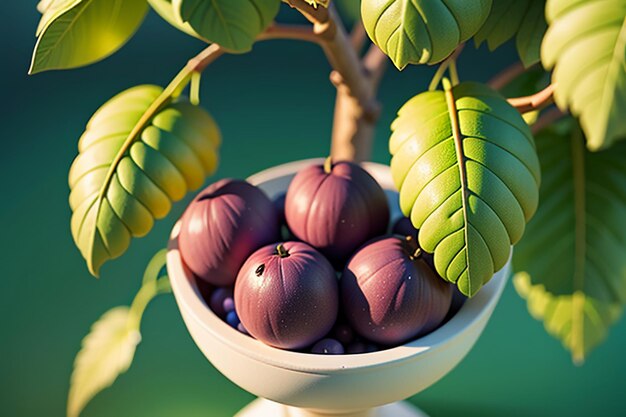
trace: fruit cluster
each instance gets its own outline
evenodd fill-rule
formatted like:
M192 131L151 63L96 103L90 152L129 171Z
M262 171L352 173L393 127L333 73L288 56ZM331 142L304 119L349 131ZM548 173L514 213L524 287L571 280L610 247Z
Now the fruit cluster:
M259 189L242 180L221 180L203 190L191 203L182 217L179 244L183 261L196 276L202 293L212 311L236 329L274 347L323 354L364 353L395 346L431 332L457 310L462 299L452 286L436 274L429 254L422 252L417 243L417 232L406 218L399 219L387 235L390 213L385 191L362 167L350 162L332 162L329 157L323 165L314 165L301 170L292 180L286 193L272 201Z

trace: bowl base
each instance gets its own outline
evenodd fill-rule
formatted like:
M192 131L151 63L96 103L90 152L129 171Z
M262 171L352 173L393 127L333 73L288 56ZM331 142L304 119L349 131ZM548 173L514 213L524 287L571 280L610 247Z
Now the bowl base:
M354 413L344 413L340 412L334 413L327 411L320 413L287 406L261 398L258 398L237 413L234 417L330 417L334 416L347 417L428 417L425 413L405 401L401 401L373 409L366 410Z

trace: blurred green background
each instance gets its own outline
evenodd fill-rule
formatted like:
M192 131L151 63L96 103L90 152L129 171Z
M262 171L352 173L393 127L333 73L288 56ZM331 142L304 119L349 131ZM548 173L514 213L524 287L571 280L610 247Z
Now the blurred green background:
M159 222L149 237L135 241L124 257L103 267L101 280L91 278L69 232L67 172L76 152L77 140L93 110L115 93L139 83L166 84L186 61L203 47L199 42L175 31L151 12L137 36L117 54L103 62L80 70L46 73L32 77L26 75L38 17L35 0L5 2L1 30L0 80L3 94L0 153L2 278L0 282L0 416L64 416L72 360L92 322L113 305L128 304L138 288L144 266L153 253L164 246L169 230L185 204L180 202L168 219ZM612 329L608 342L593 352L584 367L574 367L567 352L544 332L541 324L529 317L524 303L509 286L482 338L462 364L436 385L411 400L433 416L550 416L626 415L623 381L625 371L626 322L622 321ZM292 160L324 155L328 152L335 91L328 80L329 68L318 47L286 40L258 44L249 55L224 57L206 71L202 85L202 104L212 112L225 134L220 168L213 180L225 176L245 177L261 169ZM172 296L162 296L149 307L143 323L143 338L130 371L88 405L83 416L161 417L230 416L253 398L229 382L208 363L188 336ZM401 103L427 86L433 68L410 68L401 73L391 68L382 83L380 97L384 106L373 159L386 164L389 160L386 145L389 125ZM511 46L490 56L485 49L466 48L460 60L461 78L485 81L516 58ZM283 9L281 20L294 20L294 13Z

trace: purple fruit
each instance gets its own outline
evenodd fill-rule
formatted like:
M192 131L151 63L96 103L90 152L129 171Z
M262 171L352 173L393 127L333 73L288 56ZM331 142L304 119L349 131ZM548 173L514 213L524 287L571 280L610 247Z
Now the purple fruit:
M239 180L225 179L217 182L204 189L190 204L182 218L179 240L180 250L184 262L196 276L210 283L220 286L232 285L242 264L252 252L262 246L279 239L279 226L276 211L271 201L261 190L244 181Z
M228 312L224 308L224 301L229 298L233 298L233 291L232 287L221 287L214 290L211 294L209 300L209 306L214 313L219 317L224 318Z
M387 345L399 344L432 331L442 322L450 306L452 295L452 287L437 275L422 258L421 251L413 239L403 239L395 236L382 238L365 245L351 258L344 271L341 281L341 292L344 311L349 322L357 333L368 340Z
M336 319L338 310L338 285L334 270L328 261L317 251L305 243L297 242L288 242L276 245L268 245L253 253L240 270L235 285L235 304L242 323L251 335L269 345L287 349L299 349L310 345L325 336L331 329Z
M226 313L230 313L230 312L235 310L234 301L233 296L226 298L223 301L222 305L223 309Z
M394 224L392 228L392 233L403 236L410 236L415 239L416 239L418 231L412 224L410 219L406 217L400 217Z
M340 265L360 246L368 240L385 232L389 219L389 209L385 193L378 183L359 165L349 162L331 163L330 157L324 165L316 165L303 169L294 177L287 191L285 206L285 216L290 229L297 238L310 244L319 250L335 265Z
M240 322L237 326L237 330L242 333L247 335L249 334L244 325Z
M334 339L327 338L319 341L311 348L311 353L318 354L344 354L344 348L342 344L338 341Z
M231 327L236 328L237 328L240 323L240 320L236 312L234 310L227 313L226 317L226 321Z

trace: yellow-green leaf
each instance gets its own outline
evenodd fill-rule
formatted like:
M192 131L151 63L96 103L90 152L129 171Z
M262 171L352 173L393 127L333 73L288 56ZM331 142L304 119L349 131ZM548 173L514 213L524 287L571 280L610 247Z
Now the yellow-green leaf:
M148 2L153 9L166 21L171 25L177 29L189 35L197 38L202 40L202 38L188 23L180 22L176 15L172 2L172 0L148 0Z
M400 206L403 212L419 230L419 244L425 251L434 253L435 268L443 278L457 285L462 293L472 297L500 269L506 264L510 254L510 246L521 238L527 221L532 217L537 207L540 178L539 162L531 132L519 113L500 95L483 84L464 83L451 89L448 85L444 91L431 91L414 96L400 110L397 119L393 122L390 143L392 177L400 193Z
M523 63L527 67L539 61L541 43L547 27L544 15L545 0L493 0L493 5L488 18L474 38L477 46L486 41L490 50L494 50L507 41L515 37L518 53Z
M281 1L277 0L171 0L180 23L186 23L201 36L211 42L217 43L224 48L234 52L246 52L250 50L257 36L269 26L278 12Z
M199 107L181 99L176 101L162 97L163 90L158 86L143 85L126 90L105 103L93 116L79 142L79 153L72 165L69 175L70 195L70 206L73 211L71 225L74 240L86 260L90 272L97 276L100 267L105 261L120 256L128 247L132 237L139 237L148 233L156 219L162 218L169 212L172 202L179 200L189 191L200 187L207 176L214 172L217 166L217 152L221 139L219 131L211 116Z
M515 284L521 296L526 298L532 315L543 321L548 332L563 342L577 362L582 361L594 347L603 340L609 327L619 315L626 300L626 205L626 143L620 143L610 150L590 153L585 147L582 134L573 121L569 119L539 133L536 142L543 176L540 192L540 204L536 214L529 223L524 237L514 250Z
M368 35L379 48L392 59L397 68L402 69L408 64L436 63L444 59L452 53L458 45L473 36L480 28L489 14L492 0L362 0L361 5L361 14Z
M547 332L562 342L563 346L571 352L573 361L578 364L582 363L591 351L605 340L609 327L620 317L623 307L617 304L602 302L588 296L583 292L576 292L570 295L558 295L548 292L542 284L532 285L529 275L523 272L515 274L513 281L518 294L527 301L529 311L532 317L543 322Z
M37 33L38 37L33 54L30 70L31 75L45 70L73 68L99 61L119 49L133 34L139 26L148 10L146 0L55 0L42 6L45 10Z
M556 86L554 96L558 106L578 117L587 139L587 145L591 151L610 147L615 141L626 137L626 55L626 0L585 1L581 0L548 0L546 6L546 14L549 25L541 47L541 57L543 65L548 69L553 69L552 80Z
M165 248L155 254L146 269L142 285L135 297L130 307L121 306L111 309L93 324L90 332L83 340L81 349L76 357L70 383L67 410L68 417L77 417L92 398L115 381L119 375L127 371L131 364L134 356L136 347L141 340L140 326L143 315L148 305L157 295L172 292L168 276L160 274L164 269L166 261L165 256L166 252Z
M136 348L141 339L138 327L130 326L130 308L120 306L110 310L94 323L89 334L83 339L81 351L77 354L74 364L74 368L71 378L67 409L67 417L77 417L86 405L96 394L112 384L118 376L126 371L132 362Z

